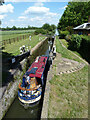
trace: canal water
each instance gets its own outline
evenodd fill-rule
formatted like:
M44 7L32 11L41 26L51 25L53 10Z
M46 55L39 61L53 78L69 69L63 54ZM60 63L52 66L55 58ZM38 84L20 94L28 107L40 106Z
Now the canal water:
M37 104L32 107L30 107L26 109L21 105L18 99L18 96L17 96L10 107L5 116L3 119L6 119L4 120L8 119L12 118L11 119L15 118L13 119L17 118L15 119L20 118L29 118L30 119L31 118L33 120L35 118L38 120L40 119L41 112L43 100L44 91L42 97L42 98L40 102L40 103ZM45 43L46 44L44 44L35 52L33 56L32 55L33 60L30 61L33 61L29 64L31 64L36 57L36 56L41 55L49 55L49 45L47 40Z

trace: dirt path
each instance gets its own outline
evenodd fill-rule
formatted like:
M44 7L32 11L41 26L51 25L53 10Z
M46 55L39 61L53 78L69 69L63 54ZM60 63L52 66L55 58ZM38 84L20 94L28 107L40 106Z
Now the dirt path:
M60 74L67 73L71 73L81 69L86 65L84 63L80 63L76 61L70 59L64 58L62 58L61 54L57 53L57 55L54 61L53 66L53 74L59 75Z

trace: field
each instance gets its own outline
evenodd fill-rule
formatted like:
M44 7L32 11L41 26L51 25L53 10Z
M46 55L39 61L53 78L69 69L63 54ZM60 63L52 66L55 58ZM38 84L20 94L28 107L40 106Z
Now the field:
M34 35L31 37L31 42L28 37L28 39L21 40L21 41L9 44L8 43L3 51L4 52L11 53L12 55L16 55L20 54L20 49L19 48L23 45L24 45L30 49L30 45L32 49L38 42L39 42L45 38L44 36Z
M28 34L32 34L35 30L16 30L12 31L0 31L0 35L2 35L2 40L6 40L12 38L13 38L24 35ZM1 41L1 40L0 39L0 41Z
M30 35L31 33L32 38L31 36L31 40L30 42L29 37L15 42L13 42L10 44L5 44L7 45L3 47L5 48L1 51L4 53L8 53L9 55L9 53L13 55L17 55L20 54L20 49L19 48L23 45L24 45L30 49L30 45L32 49L37 43L45 38L44 36L35 35L33 34L35 30L16 30L14 31L2 31L1 30L0 35L2 35L2 40L6 40L12 38L16 38L16 37L29 34Z
M50 92L49 105L48 114L48 118L80 118L87 118L88 116L88 67L86 64L85 67L78 71L68 74L64 74L58 75L54 74L54 76L50 82ZM83 62L80 59L75 56L69 51L67 49L63 48L59 41L58 37L56 40L56 42L57 52L59 53L64 57L75 60L81 62ZM57 64L59 64L58 62ZM55 67L54 65L53 67Z

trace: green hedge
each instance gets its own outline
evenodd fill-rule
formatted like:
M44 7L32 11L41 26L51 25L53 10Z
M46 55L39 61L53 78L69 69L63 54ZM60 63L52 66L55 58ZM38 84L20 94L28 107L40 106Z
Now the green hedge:
M66 35L69 35L69 31L63 31L59 30L59 37L62 39L64 39Z
M90 58L89 54L90 50L90 36L81 35L75 34L74 33L71 37L71 41L70 39L68 46L69 44L68 48L75 51L78 51L84 59L86 59L90 64Z
M71 35L66 35L65 38L67 42L71 41Z
M43 34L47 34L49 32L46 30L42 29L38 29L33 33L36 35L41 34L39 33Z
M81 35L82 40L79 53L81 54L83 58L85 58L90 64L90 36L85 36Z
M39 33L46 35L46 34L49 35L54 35L55 34L55 30L50 31L43 29L38 29L33 33L36 35L41 34Z
M81 36L77 34L72 34L71 39L71 41L69 43L69 48L72 50L76 50L76 51L80 49L80 47L82 40Z

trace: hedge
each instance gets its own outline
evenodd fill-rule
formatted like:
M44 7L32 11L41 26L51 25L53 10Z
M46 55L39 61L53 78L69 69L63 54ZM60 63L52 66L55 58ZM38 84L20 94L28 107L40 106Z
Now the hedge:
M72 34L71 39L71 41L69 43L69 49L73 50L77 50L76 51L80 49L80 47L82 40L81 36L77 34Z
M69 35L69 31L63 31L59 30L59 37L62 39L64 39L66 35Z
M90 36L81 35L75 34L74 33L71 37L71 41L70 39L68 46L69 44L68 48L72 50L78 51L83 58L86 59L90 64L90 58L89 54L90 50Z

